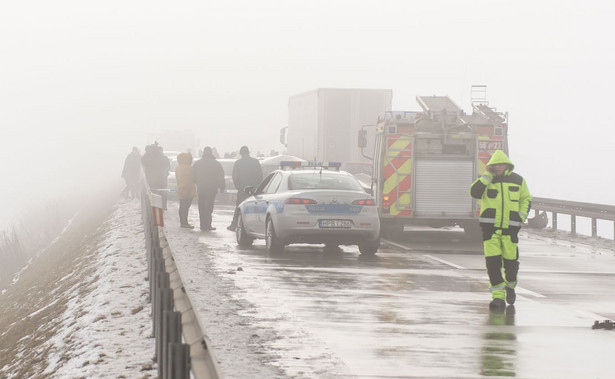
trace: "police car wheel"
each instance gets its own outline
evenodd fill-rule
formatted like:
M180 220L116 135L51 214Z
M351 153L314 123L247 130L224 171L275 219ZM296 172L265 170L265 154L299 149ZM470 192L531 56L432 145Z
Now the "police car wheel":
M236 228L236 238L237 242L240 247L247 247L251 246L254 240L254 238L248 236L245 230L242 218L240 213L238 219L238 220Z
M278 238L275 233L272 220L268 218L266 226L266 246L268 253L273 254L281 254L284 249L284 245Z
M360 254L364 256L371 256L375 255L378 249L378 246L374 244L370 243L363 243L365 244L361 244L357 247L359 247Z

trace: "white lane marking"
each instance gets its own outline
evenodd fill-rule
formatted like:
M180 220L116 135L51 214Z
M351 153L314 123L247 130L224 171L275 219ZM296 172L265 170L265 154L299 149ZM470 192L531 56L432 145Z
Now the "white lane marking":
M592 318L596 320L604 320L609 318L607 317L605 317L589 311L580 310L576 310L576 313L584 317L586 317L592 319Z
M546 296L527 289L517 286L515 289L516 293L518 294L527 295L539 298L545 298Z
M538 298L545 298L546 296L530 290L518 286L514 289L516 290L518 294L527 295ZM424 256L431 259L444 264L461 270L465 270L465 268L464 267L445 260L440 258L435 257L427 254L424 254Z
M450 266L458 269L465 270L465 268L459 265L457 265L453 263L436 257L426 254L424 254L424 256L431 259L436 261Z
M385 243L388 244L392 245L403 250L407 250L411 251L413 249L406 246L393 242L388 240L384 240Z
M524 287L517 286L515 289L518 294L527 295L538 298L545 298L546 296L536 292L523 288ZM466 270L463 266L458 265L440 258L438 258L428 254L424 254L424 256L431 259L444 264L460 270ZM387 240L386 243L397 247L404 250L412 250L412 249L397 243Z

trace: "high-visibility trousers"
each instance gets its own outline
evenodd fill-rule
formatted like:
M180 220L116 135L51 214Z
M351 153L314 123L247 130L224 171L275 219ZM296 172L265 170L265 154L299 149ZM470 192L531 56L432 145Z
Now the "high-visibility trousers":
M517 243L517 236L503 235L501 230L496 230L492 235L490 239L483 241L484 252L486 261L486 267L490 282L490 289L493 299L497 298L505 300L506 296L505 289L507 285L510 288L514 289L517 283L517 276L519 268L519 255Z

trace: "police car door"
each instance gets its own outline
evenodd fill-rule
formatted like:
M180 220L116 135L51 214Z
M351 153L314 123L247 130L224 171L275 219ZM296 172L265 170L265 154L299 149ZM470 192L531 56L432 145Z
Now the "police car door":
M254 191L254 193L247 198L242 204L241 208L242 210L242 219L243 225L246 231L251 234L256 232L260 229L258 225L258 213L260 210L257 205L262 198L263 189L266 188L274 174L271 174L265 178Z
M270 175L272 176L266 187L263 188L263 193L257 196L257 201L256 206L258 210L257 212L258 222L257 220L258 229L254 231L259 234L265 234L266 222L267 211L271 208L276 207L275 200L276 196L276 192L282 180L282 173L278 172L275 172Z

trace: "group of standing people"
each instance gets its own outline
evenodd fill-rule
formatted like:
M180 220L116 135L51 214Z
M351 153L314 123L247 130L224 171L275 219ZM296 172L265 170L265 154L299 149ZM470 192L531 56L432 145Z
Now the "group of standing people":
M168 175L170 171L170 160L164 155L163 148L157 142L146 146L144 155L142 157L137 147L133 147L131 153L126 157L121 177L126 181L126 186L122 193L125 198L139 198L141 173L142 167L146 181L152 192L161 195L164 209L166 209L167 195Z
M193 163L193 156L188 152L184 152L177 155L178 164L175 170L177 185L177 195L179 202L179 209L180 227L185 228L195 228L188 220L189 210L195 196L197 196L200 226L201 230L205 231L216 230L212 225L212 216L216 194L225 191L226 187L223 167L215 157L216 151L210 147L204 147L201 158ZM151 145L146 146L145 153L142 157L137 147L133 147L132 152L126 157L121 177L126 181L126 187L122 193L125 198L139 198L139 184L141 168L142 167L149 187L152 192L160 195L163 201L163 209L167 209L168 179L171 165L168 157L164 155L163 148L157 142ZM243 190L247 186L257 186L263 177L259 161L251 157L247 146L241 146L240 151L241 158L236 161L233 167L233 183L237 191L237 206L248 196ZM238 214L236 208L232 223L227 229L234 231L237 224Z
M146 180L150 188L151 192L161 196L163 204L163 209L167 210L167 194L168 177L170 170L170 159L164 154L163 147L156 143L146 146L145 153L141 159L141 163L145 174Z
M122 177L126 181L126 186L122 193L125 198L138 198L140 190L141 167L143 170L146 181L152 192L161 195L163 202L163 208L166 209L167 195L168 175L170 171L170 160L164 155L163 148L157 142L146 146L144 155L142 157L137 147L133 147L131 153L126 157L122 173Z
M195 228L188 221L189 209L195 195L198 195L198 205L200 229L204 231L216 230L212 225L212 216L216 194L225 190L225 181L223 167L215 158L212 148L205 146L201 159L192 164L192 156L188 153L182 153L178 155L178 166L176 170L177 190L179 206L180 227L185 228ZM249 156L249 149L243 145L240 150L241 158L234 163L233 170L233 183L237 190L237 205L247 197L243 190L246 186L259 184L262 177L262 173L259 161ZM226 229L233 230L237 219L237 209L232 224Z

